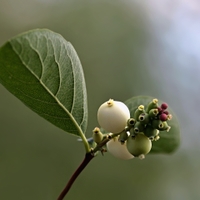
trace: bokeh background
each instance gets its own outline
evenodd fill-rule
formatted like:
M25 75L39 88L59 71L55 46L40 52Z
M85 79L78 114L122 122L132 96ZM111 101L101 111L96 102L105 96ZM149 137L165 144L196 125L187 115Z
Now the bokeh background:
M163 100L169 104L179 119L181 130L181 146L173 155L149 155L143 160L135 159L128 161L123 161L113 157L108 153L103 156L99 155L92 161L75 182L66 199L73 200L93 199L98 200L106 199L165 200L200 200L200 125L199 121L200 81L200 2L196 0L175 1L165 0L150 0L146 1L134 0L31 0L0 0L0 45L4 44L10 38L22 32L37 28L47 28L59 33L73 44L81 60L84 70L88 93L89 119L87 137L91 136L92 129L97 126L96 113L100 104L110 98L123 101L133 96L140 95L150 95ZM24 105L0 85L0 200L55 200L72 174L84 157L84 149L82 144L76 141L77 138L55 127L24 106Z

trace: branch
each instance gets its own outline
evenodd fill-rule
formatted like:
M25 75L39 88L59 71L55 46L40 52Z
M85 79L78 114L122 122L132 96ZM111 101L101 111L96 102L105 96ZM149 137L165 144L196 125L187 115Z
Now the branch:
M86 153L85 157L81 164L80 165L74 173L61 193L57 199L58 200L63 200L63 199L66 195L70 189L72 185L76 179L83 170L94 157L93 153Z
M63 200L63 199L66 195L70 189L72 185L76 179L83 170L94 157L96 152L101 150L104 145L114 137L120 134L121 133L116 133L118 134L108 134L106 138L100 143L90 152L85 154L85 158L84 159L80 165L74 173L63 190L57 199L58 200Z

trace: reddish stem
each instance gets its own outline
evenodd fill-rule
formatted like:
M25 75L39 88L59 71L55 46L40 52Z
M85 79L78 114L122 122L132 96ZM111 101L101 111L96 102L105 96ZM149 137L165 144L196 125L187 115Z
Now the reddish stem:
M83 170L94 157L95 156L91 153L88 153L86 154L84 159L80 165L74 173L61 193L57 199L58 200L63 200L63 199L66 195L70 189L72 185L76 179Z

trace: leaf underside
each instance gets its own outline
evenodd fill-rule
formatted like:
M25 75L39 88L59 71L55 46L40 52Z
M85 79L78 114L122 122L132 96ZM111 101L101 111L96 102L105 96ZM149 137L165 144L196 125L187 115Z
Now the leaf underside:
M78 135L86 131L88 115L87 104L87 96L84 76L81 64L76 52L71 44L64 39L61 35L45 29L39 29L27 32L16 37L7 42L0 50L0 82L14 95L35 112L56 126L71 134Z
M159 135L160 137L161 138L157 141L153 141L152 144L152 148L150 152L151 153L171 153L175 151L178 147L180 143L180 129L179 124L177 118L171 108L168 108L169 113L172 114L173 118L169 121L168 122L169 126L171 126L171 128L169 132L165 131L160 131ZM131 117L133 117L135 111L139 105L144 105L146 109L146 107L150 101L151 102L154 98L155 97L143 96L139 96L135 97L128 99L125 103L128 107L130 111L131 115ZM160 105L164 102L159 100L159 105Z

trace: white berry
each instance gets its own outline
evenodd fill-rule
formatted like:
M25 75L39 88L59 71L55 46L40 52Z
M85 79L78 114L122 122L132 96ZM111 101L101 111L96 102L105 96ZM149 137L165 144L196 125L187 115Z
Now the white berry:
M110 99L110 100L102 104L99 108L97 114L97 118L100 125L103 129L109 132L114 133L119 133L125 129L127 122L130 117L130 112L128 108L123 102L117 101Z
M129 152L127 149L126 144L126 142L122 144L120 144L122 143L118 141L118 137L116 137L112 139L107 143L107 148L108 152L109 152L114 156L121 159L126 160L134 158L134 156L130 153Z

